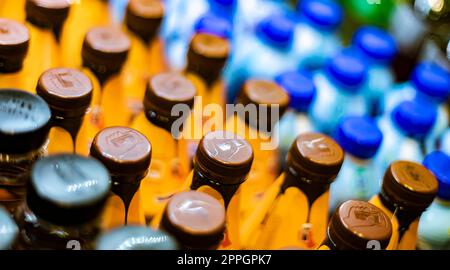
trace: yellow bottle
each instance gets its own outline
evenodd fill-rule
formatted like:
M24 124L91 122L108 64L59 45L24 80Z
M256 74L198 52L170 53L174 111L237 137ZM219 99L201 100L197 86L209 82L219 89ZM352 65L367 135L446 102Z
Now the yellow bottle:
M418 224L421 215L432 202L437 192L438 183L434 175L423 166L415 162L403 161L396 161L389 166L385 173L380 193L371 199L371 203L377 206L385 212L391 220L393 228L393 233L387 249L392 250L396 249L403 250L413 250L416 248Z
M379 208L367 202L351 200L341 204L332 217L327 229L327 237L318 249L323 250L385 250L387 247L392 234L392 226L389 217Z
M186 178L189 170L185 140L180 139L180 134L176 134L180 129L175 128L172 134L172 127L178 126L182 128L183 123L188 116L193 105L196 92L194 85L182 75L177 73L162 73L152 77L148 83L146 93L144 100L144 112L137 116L130 127L142 132L153 145L153 155L149 173L146 178L142 181L141 189L146 218L151 219L157 214L162 212L165 203L170 196L178 191L185 190L186 182ZM172 115L171 111L180 107L184 110L178 115Z
M51 1L43 0L27 0L25 5L27 25L29 29L31 38L29 50L25 65L27 72L28 79L35 83L43 72L50 68L60 66L61 62L60 47L60 38L63 26L67 18L70 8L71 2L66 0L55 0Z
M234 107L234 111L226 111L230 116L226 122L226 130L230 131L239 135L247 140L252 146L255 158L252 167L248 180L242 186L242 193L241 216L246 217L259 202L266 189L274 182L278 175L278 150L277 143L272 135L275 129L275 125L286 109L289 102L289 97L285 91L272 81L251 79L244 84L240 95L238 99L238 106Z
M162 1L158 0L131 0L128 4L126 11L125 22L126 28L132 44L128 59L124 67L125 79L124 86L126 90L127 105L132 113L132 118L138 115L143 110L142 102L145 92L145 86L150 76L161 72L165 70L164 65L161 60L163 54L154 52L157 48L160 41L157 35L164 13L164 7Z
M329 186L336 177L342 165L344 153L340 146L330 137L317 133L305 133L298 136L288 153L286 170L272 185L266 192L260 203L244 222L241 229L241 238L244 248L265 249L277 249L287 246L297 246L307 249L313 249L318 247L325 237L326 229L328 222Z
M69 68L55 68L45 71L40 77L36 87L37 94L43 98L48 103L52 113L52 118L51 122L52 128L49 137L48 151L50 154L59 153L75 153L77 149L77 144L82 149L87 147L88 143L87 135L82 127L87 124L85 120L85 115L92 101L93 87L89 78L80 71Z
M123 86L123 72L121 72L128 55L130 48L130 39L118 28L110 26L102 26L91 28L86 35L83 43L82 54L83 66L86 67L86 72L95 85L99 85L101 89L94 89L94 104L90 121L94 127L92 137L100 130L105 127L116 126L123 126L128 124L130 116L130 112L126 105L125 92Z
M111 196L108 200L102 222L104 230L129 224L140 225L145 225L145 219L141 196L139 189L142 179L147 175L151 159L151 144L143 134L133 129L125 127L111 127L103 130L97 134L91 146L90 155L102 162L108 170L111 176L112 186L112 191L115 195Z
M31 82L28 78L24 68L23 67L23 63L28 51L30 35L28 29L22 24L13 20L2 18L0 18L0 88L13 88L25 90L32 92L33 86L36 82Z
M170 199L165 208L161 222L159 226L161 230L165 231L176 238L182 249L187 250L212 250L217 249L223 239L225 228L225 209L223 205L213 197L204 193L196 191L188 191L176 194Z
M0 2L0 17L2 17L12 19L19 21L24 21L25 19L25 0L3 0L1 1Z
M64 26L61 39L62 53L62 65L66 67L78 68L82 65L82 61L80 57L77 57L82 49L83 39L88 31L95 26L110 25L112 20L108 7L108 1L102 0L74 0L72 4L68 19Z

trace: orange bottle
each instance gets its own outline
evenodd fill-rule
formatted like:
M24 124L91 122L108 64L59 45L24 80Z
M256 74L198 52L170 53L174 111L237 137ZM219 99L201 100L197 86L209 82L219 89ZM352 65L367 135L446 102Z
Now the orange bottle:
M379 208L367 202L351 200L341 204L332 217L327 230L327 237L318 249L323 250L385 250L388 244L392 234L392 226L389 217Z
M241 229L241 238L244 248L265 249L277 249L287 246L297 246L307 249L313 249L318 247L325 237L328 222L329 186L336 177L343 163L344 153L340 146L330 137L317 133L305 133L298 136L288 153L286 170L269 188L258 205L245 221Z
M271 81L251 79L244 84L240 95L238 99L238 104L231 113L227 107L227 114L231 114L226 123L226 130L236 133L247 140L252 146L254 153L254 160L248 180L242 186L242 193L241 216L246 217L259 202L266 189L274 182L278 175L278 150L277 143L272 135L275 129L275 125L288 106L289 102L289 97L286 92L275 83Z
M149 80L144 100L144 112L137 116L133 122L131 127L139 131L146 136L153 146L152 162L149 173L146 178L142 181L141 188L146 217L151 220L157 213L161 213L165 203L172 194L185 189L187 175L189 170L186 147L184 140L180 138L180 129L171 130L177 125L181 127L188 116L193 105L196 92L194 85L182 75L177 73L162 73L154 76ZM172 114L172 111L177 109L179 105L184 110L179 114Z
M51 123L52 127L49 137L48 151L50 154L66 152L66 153L77 152L77 144L79 147L80 153L87 154L82 152L88 147L88 139L84 127L87 123L85 121L85 115L91 103L93 91L93 87L89 78L80 71L69 68L53 68L44 72L39 79L36 89L37 94L43 98L48 103L52 113Z
M104 129L96 135L91 147L90 155L102 162L108 170L111 176L112 186L112 191L115 195L111 196L108 200L102 222L104 230L129 224L140 225L145 225L145 219L141 196L139 189L142 180L147 174L151 159L151 144L143 134L133 129L125 127L110 127Z
M13 88L26 90L32 93L35 82L31 82L28 78L25 70L23 67L23 63L28 51L30 35L28 29L22 24L10 19L0 18L0 88Z
M124 67L125 79L124 86L126 90L127 105L134 116L138 115L143 110L142 106L142 102L145 92L145 85L150 76L164 71L166 68L164 62L161 40L157 37L159 29L164 13L164 7L162 1L158 0L131 0L128 4L126 11L125 22L126 27L132 46L126 63Z
M387 249L392 250L396 249L403 250L414 250L416 247L418 226L421 214L425 211L434 199L437 192L438 183L434 175L423 166L417 163L408 161L396 161L389 166L385 173L380 193L369 201L380 208L388 215L391 220L393 228L393 232Z

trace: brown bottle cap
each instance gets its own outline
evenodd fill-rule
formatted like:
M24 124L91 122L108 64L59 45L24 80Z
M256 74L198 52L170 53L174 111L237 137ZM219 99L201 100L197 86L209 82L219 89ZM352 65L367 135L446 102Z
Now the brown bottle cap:
M99 78L102 82L110 76L114 75L120 71L127 58L131 44L129 38L118 28L107 26L102 26L100 27L95 27L89 30L86 35L83 44L82 54L83 64L91 69Z
M341 168L344 158L344 153L341 147L331 138L325 135L318 133L305 133L298 136L296 140L292 145L288 154L287 161L288 166L292 167L300 176L304 176L311 180L329 183L335 179Z
M171 234L185 247L196 249L216 248L222 240L225 228L225 208L220 202L208 194L196 191L188 191L174 195L169 201L166 206L162 220L162 227Z
M210 84L217 80L228 58L230 51L230 44L228 40L224 38L210 34L204 33L196 33L191 41L187 57L188 64L187 71L199 74L203 78Z
M401 207L414 211L423 211L429 206L434 199L438 188L438 183L434 175L430 171L420 164L408 161L396 161L390 165L385 173L382 186L382 193L393 203Z
M89 78L79 70L68 68L55 68L45 71L40 77L36 89L37 94L43 98L49 105L52 110L58 114L63 113L62 117L78 117L84 115L91 102L93 93L93 87Z
M152 40L156 34L161 23L164 15L164 8L163 4L161 0L131 0L127 6L126 15L125 21L128 28L146 42L148 42Z
M0 73L3 72L7 73L11 72L15 72L21 69L24 60L28 50L30 37L28 29L22 24L13 20L2 18L0 18Z
M251 145L243 138L233 133L226 131L214 131L206 134L200 142L196 153L195 162L195 170L199 171L205 177L224 185L237 184L242 183L246 178L251 168L254 156Z
M329 224L328 231L328 239L335 245L336 249L351 250L359 250L370 249L371 241L377 241L380 245L380 249L385 249L389 243L392 233L392 226L389 217L379 208L367 202L361 201L352 200L342 203L333 216Z
M60 29L67 18L69 13L69 10L71 5L71 1L65 0L26 0L26 16L28 21L39 27L55 29L57 28Z
M110 172L114 174L124 175L125 174L141 175L146 173L150 165L151 157L151 144L145 136L136 130L126 127L108 127L99 132L96 136L91 146L90 153L91 156L101 161Z

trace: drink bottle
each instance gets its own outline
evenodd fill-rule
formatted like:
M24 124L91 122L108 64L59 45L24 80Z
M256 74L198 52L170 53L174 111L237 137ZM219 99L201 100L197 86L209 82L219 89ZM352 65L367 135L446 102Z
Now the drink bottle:
M398 249L401 250L411 250L416 248L417 234L418 226L421 215L427 209L434 199L437 192L438 184L434 175L423 166L414 162L398 160L392 163L386 171L384 177L380 193L372 198L370 202L385 212L389 217L392 223L392 236L387 247L388 250Z
M290 147L297 137L302 133L313 131L313 124L309 117L309 112L310 106L317 93L311 72L303 71L287 71L279 75L275 78L275 82L283 88L288 93L290 101L288 109L281 118L278 126L279 130L277 134L279 135L279 163L282 170L285 170L286 157Z
M449 236L450 222L450 156L440 151L436 151L427 155L423 163L435 176L438 182L438 190L436 198L427 210L423 213L419 224L417 248L423 250L450 250L450 234Z
M19 231L19 230L15 222L11 217L9 212L4 208L0 206L0 229L1 227L0 234L0 250L9 250L13 247L18 235Z
M381 184L382 173L376 165L374 158L383 140L383 135L374 120L368 117L361 117L349 116L343 118L338 126L334 136L336 140L346 153L346 156L340 172L335 181L331 184L330 193L330 213L334 213L340 204L348 200L356 200L367 201L379 192Z
M334 213L328 226L326 238L318 249L321 250L365 250L369 249L380 250L385 250L389 243L392 233L392 226L389 217L379 208L365 201L350 200L341 204Z
M141 132L152 143L152 160L149 173L146 178L142 181L141 188L145 214L147 218L153 218L157 213L161 212L167 199L173 194L179 191L183 190L189 170L186 142L181 135L186 120L194 103L194 98L196 94L196 90L193 84L184 76L178 73L161 73L154 76L149 80L144 101L144 112L137 116L133 122L131 127Z
M93 249L95 240L100 231L99 224L101 214L111 187L110 180L107 169L97 160L76 155L59 154L38 160L30 173L26 200L18 210L15 216L21 231L18 243L17 249L39 250L52 249L65 249L74 244L83 249Z
M244 248L257 249L277 249L292 245L307 249L313 249L318 247L325 237L328 220L329 194L329 187L338 174L344 159L344 152L336 142L328 136L318 133L304 133L297 137L288 154L286 168L279 178L267 189L261 200L242 225L241 232L241 241Z
M139 191L141 182L147 175L151 159L151 144L144 135L133 129L125 127L120 127L116 126L103 129L96 135L91 146L90 155L100 161L108 170L111 177L112 185L112 193L108 200L102 222L103 228L107 229L128 224L145 225L145 218L141 195Z
M77 144L81 153L88 147L88 140L85 130L85 115L92 101L93 87L89 78L79 70L68 68L53 68L44 72L39 79L36 88L37 94L45 100L49 106L52 114L51 122L52 128L50 132L48 150L49 154L65 152L77 153Z
M365 94L367 82L367 71L368 67L366 61L352 49L345 49L328 62L327 66L323 70L316 73L314 79L317 89L317 96L311 106L311 119L316 130L329 134L334 131L338 123L343 116L350 115L360 116L368 114L367 100Z
M363 24L368 25L366 24L374 25L385 28L389 25L391 16L394 11L397 1L391 0L378 1L376 0L361 1L355 0L339 0L345 10L346 16L346 20L349 20L347 27L351 27L347 31L354 30L354 26L363 25Z
M24 61L28 52L30 36L27 28L23 24L13 20L4 18L0 18L0 38L0 88L14 88L26 90L30 92L34 91L33 87L35 82L30 81L26 70L24 67Z
M164 232L141 226L124 226L102 234L96 242L96 250L174 250L178 249L178 244L174 238Z
M297 6L299 21L295 28L294 49L296 55L299 59L301 67L309 69L319 69L331 58L338 53L342 46L342 42L337 32L343 20L343 12L341 7L337 2L326 0L305 0L299 2Z
M247 140L253 148L254 155L254 159L251 171L247 181L242 184L241 191L242 192L241 215L245 218L259 202L263 193L272 184L279 174L278 161L278 145L275 134L278 121L286 110L289 103L289 96L282 88L273 81L267 80L250 79L246 81L242 88L241 92L237 101L237 106L233 107L233 111L227 111L229 116L225 124L225 129L238 135Z
M368 86L366 92L369 108L369 112L373 115L378 115L382 113L380 109L382 99L389 90L393 87L395 80L395 76L392 71L390 65L393 59L396 55L396 42L388 33L381 29L371 26L365 26L358 29L353 38L352 44L366 59L369 64L368 71Z
M225 208L220 202L213 197L202 192L194 191L188 191L175 194L168 202L161 219L160 229L168 233L174 237L180 245L181 249L188 250L213 250L218 248L223 238L225 227Z
M24 91L9 89L0 89L0 204L4 206L12 213L15 209L23 200L25 196L27 177L35 161L46 154L46 149L47 141L50 125L51 112L48 106L42 98Z

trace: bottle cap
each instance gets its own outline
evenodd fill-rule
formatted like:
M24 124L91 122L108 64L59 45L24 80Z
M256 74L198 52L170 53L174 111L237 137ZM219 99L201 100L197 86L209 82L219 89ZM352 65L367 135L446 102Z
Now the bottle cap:
M239 99L239 103L246 105L253 104L257 106L269 106L278 105L280 108L280 115L286 110L289 104L289 97L286 91L273 81L265 80L250 79L245 82L241 91Z
M151 41L156 35L161 24L162 20L164 16L164 8L163 4L161 0L131 0L128 4L126 11L125 20L127 26L131 31L137 35L146 42Z
M69 14L69 10L71 5L71 1L65 0L26 0L25 8L26 12L26 20L39 27L44 28L52 29L55 33L57 38L58 38L63 25L67 18Z
M207 13L198 20L195 25L195 29L196 33L203 33L212 34L224 38L229 39L232 34L232 26L229 21L221 17L215 15L211 13Z
M12 247L17 238L19 231L18 227L14 221L11 217L9 212L7 210L0 206L0 250L8 250L12 249Z
M341 52L331 59L327 67L327 71L329 76L336 82L346 90L352 92L360 89L359 87L364 84L367 78L367 65L363 58L361 57L353 50L346 49Z
M300 1L297 7L300 13L316 26L324 29L333 30L337 28L342 23L343 17L343 11L340 5L334 1L326 0L307 0L303 1Z
M437 118L437 109L434 103L419 100L415 100L405 101L396 106L392 112L391 115L394 122L407 136L418 137L422 137L426 136L433 126Z
M450 200L450 156L440 151L436 151L427 155L423 162L424 166L428 168L435 176L438 182L439 186L437 196L445 200Z
M353 38L353 44L359 48L368 58L378 61L389 62L396 56L397 52L397 47L396 43L394 39L390 34L379 28L371 26L366 26L360 28L356 33Z
M290 46L292 42L294 34L294 26L293 22L289 19L283 16L279 15L273 15L275 16L270 16L262 20L257 26L257 33L259 37L273 45L280 48L284 48Z
M422 62L416 66L412 74L411 82L412 81L418 91L439 101L445 101L449 98L450 94L450 73L446 70L438 65L430 62Z
M297 111L301 112L305 112L309 110L310 105L315 97L317 91L313 80L311 74L305 71L290 71L281 74L276 77L275 80L288 94L290 99L290 103L289 106Z
M0 153L13 154L25 154L37 150L43 146L47 139L49 131L51 114L50 109L45 101L38 96L24 91L12 89L2 89L0 92Z
M28 51L30 37L28 29L22 24L13 20L8 19L4 18L0 18L0 73L11 73L19 71L22 68L23 62Z

